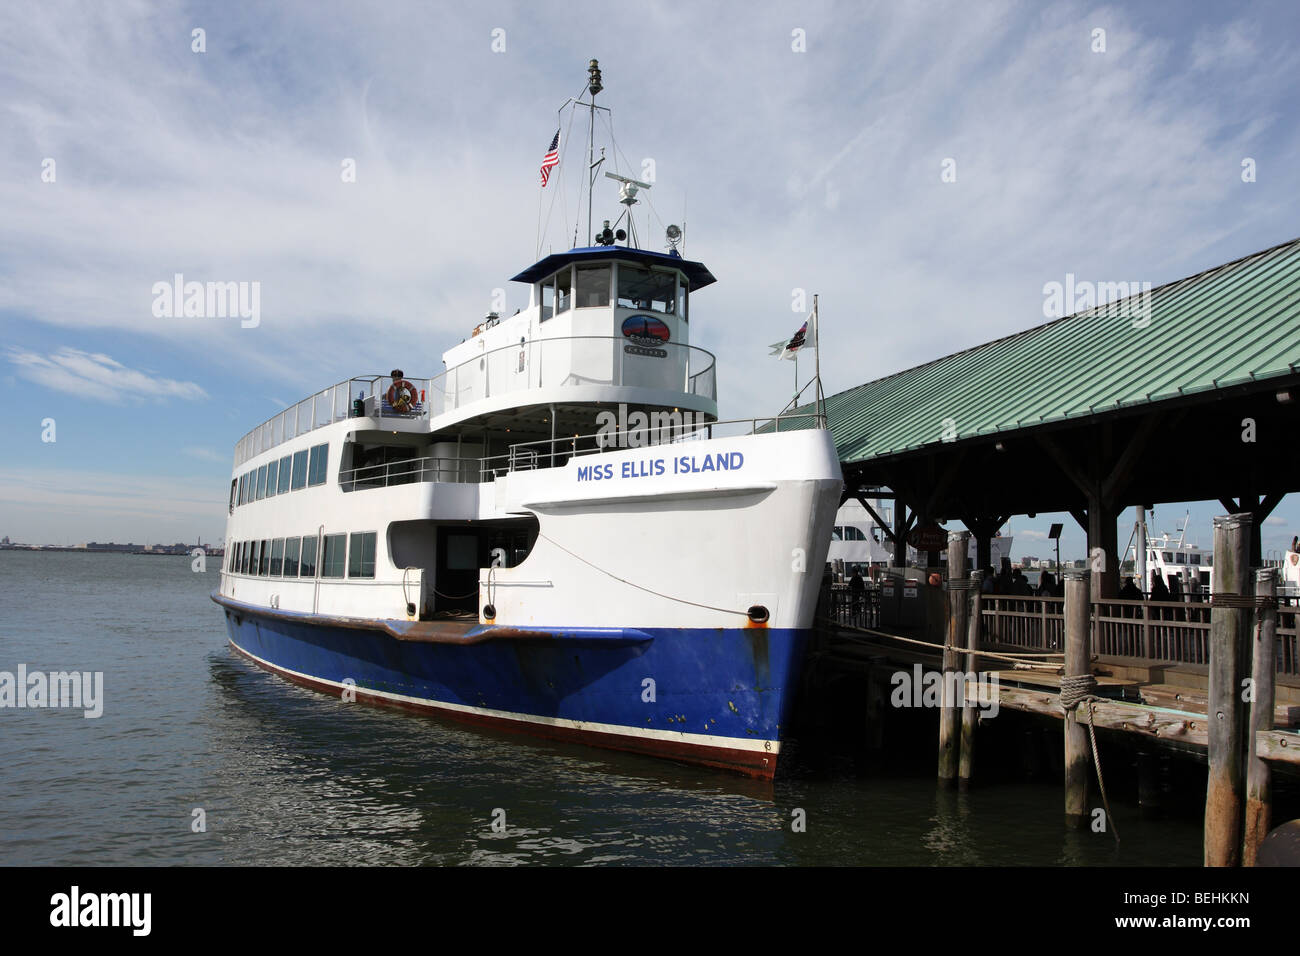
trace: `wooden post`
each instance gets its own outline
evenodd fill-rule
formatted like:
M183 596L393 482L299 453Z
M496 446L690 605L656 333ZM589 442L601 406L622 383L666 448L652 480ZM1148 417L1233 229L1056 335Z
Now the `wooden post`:
M959 766L961 722L961 706L960 693L953 693L960 686L959 673L965 669L962 664L965 655L959 655L956 650L966 645L966 600L965 587L969 531L949 532L948 559L948 624L942 661L942 706L940 716L938 774L940 785L950 787L956 784Z
M1207 723L1209 768L1204 829L1204 866L1239 866L1241 859L1244 794L1244 733L1247 723L1242 695L1244 671L1242 659L1249 640L1250 615L1242 599L1248 592L1248 565L1251 517L1248 513L1214 517L1214 585L1210 632Z
M866 749L871 752L878 752L884 747L884 725L887 697L885 687L877 668L873 667L868 670L867 687Z
M974 684L966 685L967 691L962 710L961 747L959 766L959 789L964 790L969 788L973 772L975 734L978 724L977 701L971 698L977 691ZM968 604L969 608L966 648L973 651L978 649L981 624L982 573L979 569L970 571L969 579L970 585ZM967 655L963 667L968 673L978 674L977 659L975 654Z
M1254 613L1255 617L1249 730L1246 742L1246 800L1243 866L1255 866L1258 848L1271 827L1271 776L1268 763L1256 754L1257 733L1274 729L1276 654L1275 648L1277 619L1276 600L1276 570L1270 567L1256 570L1255 593L1258 603Z
M1160 771L1160 756L1155 751L1143 750L1137 753L1138 796L1141 815L1145 817L1155 817L1160 815L1163 805Z
M1084 827L1089 823L1088 802L1090 749L1086 715L1080 713L1080 708L1089 706L1086 702L1066 714L1064 724L1065 813L1067 826ZM1090 588L1089 572L1082 569L1070 569L1065 572L1064 611L1064 675L1070 677L1089 674Z

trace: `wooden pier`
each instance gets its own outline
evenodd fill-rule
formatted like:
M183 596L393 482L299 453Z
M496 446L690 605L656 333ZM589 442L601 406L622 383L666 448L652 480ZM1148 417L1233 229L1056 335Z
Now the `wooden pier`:
M952 535L943 630L880 626L880 589L856 593L829 587L824 594L821 658L825 666L858 671L867 675L868 733L876 738L896 673L916 666L945 678L977 678L983 695L978 702L940 698L939 785L970 785L980 711L995 706L1064 722L1065 823L1084 826L1096 809L1091 787L1099 781L1091 742L1097 731L1125 735L1151 749L1163 749L1207 760L1205 863L1211 866L1251 865L1271 822L1271 768L1287 766L1300 770L1300 665L1296 606L1277 605L1274 569L1248 569L1250 515L1216 518L1216 555L1220 555L1213 596L1205 603L1091 600L1089 575L1067 572L1064 598L980 594L977 575L965 574L966 533Z

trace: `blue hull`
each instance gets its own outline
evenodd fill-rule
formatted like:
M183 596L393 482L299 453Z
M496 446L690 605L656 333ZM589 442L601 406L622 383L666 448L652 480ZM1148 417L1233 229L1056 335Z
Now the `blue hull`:
M782 733L797 685L809 631L755 627L739 629L532 629L526 638L496 638L468 644L399 639L384 631L280 613L262 614L245 606L225 609L231 645L257 663L296 682L338 695L353 680L358 701L443 713L458 720L495 725L553 739L563 739L727 768L767 778L774 774Z

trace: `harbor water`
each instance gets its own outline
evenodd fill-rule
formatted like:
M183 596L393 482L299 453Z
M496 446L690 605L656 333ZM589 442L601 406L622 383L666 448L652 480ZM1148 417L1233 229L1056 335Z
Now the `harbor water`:
M1114 807L1126 824L1119 848L1109 835L1063 830L1059 782L991 779L963 796L936 790L931 750L912 766L867 770L850 760L797 761L789 775L769 785L721 772L465 727L442 719L363 707L293 686L251 665L227 648L222 611L209 600L221 559L196 574L188 557L0 551L0 670L103 672L103 714L93 719L71 709L0 708L0 863L7 865L596 865L1200 865L1202 829L1193 817L1139 820L1135 803Z

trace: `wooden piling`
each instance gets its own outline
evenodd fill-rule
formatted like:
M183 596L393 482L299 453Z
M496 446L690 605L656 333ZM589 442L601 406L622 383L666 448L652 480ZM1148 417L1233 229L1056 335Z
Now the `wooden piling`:
M1256 607L1253 613L1252 699L1250 705L1249 731L1246 740L1246 802L1242 861L1244 866L1255 866L1258 848L1271 827L1271 776L1268 763L1258 756L1256 746L1258 732L1274 729L1275 678L1276 666L1275 650L1277 618L1276 601L1276 571L1271 567L1256 570L1255 585Z
M1067 712L1064 720L1065 812L1067 826L1084 827L1089 823L1088 799L1090 747L1086 715L1079 710L1089 705L1084 702ZM1090 620L1090 582L1087 572L1077 569L1065 570L1064 605L1064 676L1075 677L1090 674L1089 654Z
M953 693L958 686L957 673L964 670L963 661L965 655L959 655L956 650L965 646L966 636L966 584L969 531L949 532L947 576L949 584L947 609L948 617L942 664L942 706L940 716L938 774L940 786L955 786L958 774L961 737L961 706L960 693Z
M967 685L967 692L963 705L961 731L961 749L959 763L959 789L968 790L973 775L975 734L978 724L977 701L973 699L977 686ZM969 609L966 644L967 649L973 651L978 649L981 624L982 584L982 570L976 569L970 572L968 596L964 598ZM972 654L964 656L963 667L969 673L978 674L977 658Z
M1244 795L1244 748L1247 717L1242 696L1243 660L1250 647L1250 614L1247 608L1250 531L1252 519L1248 513L1214 517L1214 573L1209 645L1209 657L1207 729L1209 766L1204 829L1204 866L1238 866L1241 860Z

